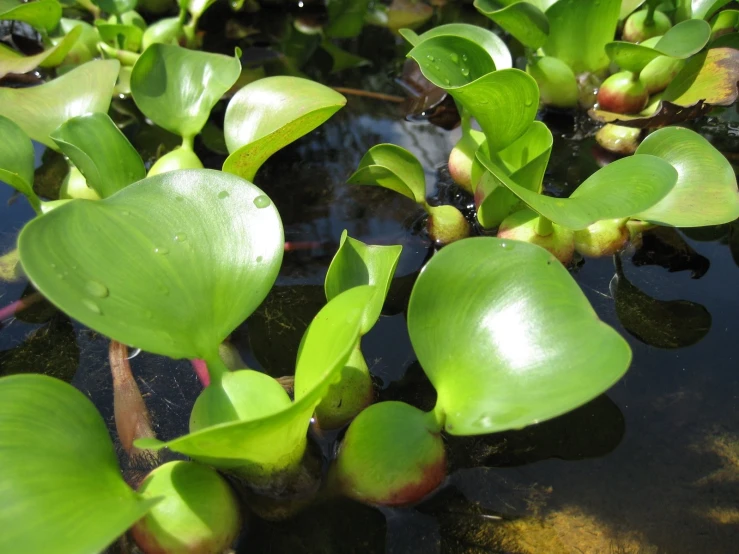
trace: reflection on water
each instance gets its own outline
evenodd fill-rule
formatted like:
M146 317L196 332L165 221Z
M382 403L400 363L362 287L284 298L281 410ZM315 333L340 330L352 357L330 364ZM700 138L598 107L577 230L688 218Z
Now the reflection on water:
M627 254L613 292L608 288L615 274L611 259L587 260L572 273L602 319L617 328L630 341L635 358L625 378L604 395L572 413L524 430L474 438L448 438L451 475L444 489L415 509L382 512L342 500L324 499L288 523L250 522L244 550L258 552L303 552L544 553L601 552L732 553L739 538L739 467L739 376L735 340L739 299L735 292L739 228L734 224L698 230L666 231L649 235L632 255ZM343 230L370 244L404 244L404 249L384 316L363 340L363 349L382 399L403 399L428 410L436 396L415 359L406 333L404 312L415 275L431 252L422 230L423 212L412 202L387 190L343 184L368 148L379 142L392 142L411 150L425 166L429 195L452 195L443 166L459 131L446 132L430 124L405 122L395 104L350 96L348 106L323 127L271 158L255 180L272 198L284 219L286 240L295 246L287 254L275 289L250 321L231 337L249 362L276 375L291 373L302 330L324 302L322 282ZM12 320L0 331L0 373L39 370L70 377L96 404L112 426L111 388L105 339L49 311ZM200 388L188 362L167 360L144 353L131 362L161 439L169 439L186 431L190 407ZM585 125L561 117L546 183L549 193L564 196L598 168ZM7 251L32 212L23 199L10 204L11 189L0 186L0 246ZM343 75L337 84L393 93L394 68L377 67ZM137 121L126 128L148 158L169 145L167 137ZM28 283L0 284L0 303L8 304L22 295ZM207 166L218 168L224 157L197 143ZM48 154L43 176L48 187L59 168ZM721 140L722 150L739 154L739 142ZM724 129L714 120L713 139L720 140ZM689 299L678 304L657 299ZM361 43L362 56L371 44ZM395 53L393 43L382 47Z

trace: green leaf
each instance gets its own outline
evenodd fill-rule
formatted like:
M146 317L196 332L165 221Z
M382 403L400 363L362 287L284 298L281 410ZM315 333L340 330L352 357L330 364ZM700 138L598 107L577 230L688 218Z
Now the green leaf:
M416 61L425 77L435 85L446 90L454 89L468 84L496 70L495 62L484 47L473 40L462 36L442 34L423 40L409 52L408 56Z
M54 29L60 21L62 14L62 5L56 0L37 0L30 2L24 2L21 0L0 0L0 20L9 20L25 22L35 28L50 31Z
M482 153L478 152L478 160L510 190L536 212L553 222L572 230L581 230L600 220L630 217L654 205L666 196L677 182L677 172L670 164L655 156L638 155L618 160L600 169L581 184L569 198L555 198L541 195L516 184L505 172Z
M368 10L369 0L326 0L326 7L328 14L328 23L324 29L325 36L331 38L352 38L358 36L361 32L364 25L364 19L365 15Z
M307 79L288 76L275 76L260 79L245 86L234 95L227 107L224 125L226 143L230 154L223 166L223 170L251 180L261 166L271 155L319 126L345 105L346 100L342 95L328 87Z
M139 154L106 113L95 113L69 119L50 135L62 151L77 167L86 179L88 186L95 190L101 198L105 198L146 176L146 170Z
M207 120L213 107L238 79L241 69L238 49L235 57L190 50L177 46L162 44L151 44L135 63L131 76L131 91L136 104L142 112L156 124L187 139L195 136L201 131Z
M244 180L217 171L201 169L169 172L139 181L101 201L78 200L65 204L26 225L19 237L19 249L24 270L40 292L60 309L89 327L124 344L174 358L200 358L217 361L218 345L262 302L277 276L283 253L282 226L276 209L260 189Z
M216 0L180 0L180 5L185 6L194 19L198 20L201 16Z
M565 413L596 397L616 382L627 371L631 358L630 346L611 327L600 321L579 287L564 267L545 250L532 244L489 237L478 237L455 242L438 252L420 274L411 295L408 311L408 327L412 344L419 361L438 393L436 412L445 422L445 431L457 435L483 434L521 428Z
M536 193L541 193L543 179L549 160L553 143L553 137L546 125L536 120L531 125L526 133L506 148L498 152L498 159L505 164L503 168L510 177L512 181L527 189ZM477 211L478 222L485 228L493 228L498 226L512 211L519 202L519 198L513 194L510 190L498 182L494 175L486 173L478 187L477 195L483 198Z
M35 156L32 142L23 130L11 120L0 115L0 142L3 146L0 150L0 180L5 182L27 197L34 209L38 212L40 208L40 201L33 189Z
M374 294L372 287L363 286L351 289L333 299L322 308L306 331L298 355L295 377L295 401L288 408L259 417L217 425L164 443L156 440L139 440L135 443L139 448L158 449L165 447L220 468L247 468L247 472L257 478L288 468L299 462L305 449L307 429L315 408L345 365L358 338L365 307Z
M105 13L119 15L133 10L136 8L137 0L94 0L94 4L98 5Z
M367 285L374 286L375 294L366 307L362 321L361 334L366 334L374 325L379 317L397 266L402 249L401 245L383 246L371 246L348 236L347 230L342 232L339 248L330 265L327 272L324 285L326 297L329 301L345 291L358 286Z
M90 113L107 113L120 66L118 60L96 60L84 64L53 80L35 87L19 89L0 87L0 115L7 117L16 123L34 140L42 143L53 149L58 148L49 135L64 122L73 117Z
M606 68L610 62L605 50L606 44L612 41L616 31L621 4L621 0L570 0L556 2L545 11L550 24L549 37L543 48L546 54L560 59L568 64L575 74L586 72L597 72Z
M475 0L474 4L475 8L496 23L520 42L529 48L538 49L546 43L549 31L549 22L546 15L534 4L527 2L520 2L512 3L501 9L493 0Z
M347 69L371 65L371 61L367 59L349 52L337 46L327 39L324 39L321 43L321 48L327 52L332 57L332 64L331 73L335 73Z
M692 0L692 17L698 19L708 19L719 9L730 2L732 0Z
M435 37L444 36L460 37L476 44L486 51L494 63L496 70L508 69L512 67L512 59L509 49L500 37L491 31L479 26L462 23L452 23L434 27L419 36L407 29L401 31L402 36L415 47L421 42ZM464 62L464 58L459 61Z
M21 55L15 51L0 44L0 78L10 73L21 74L29 72L39 66L46 67L54 67L62 63L68 53L76 43L82 32L82 27L75 27L66 35L57 44L38 54L30 56L25 56Z
M115 24L104 22L96 23L96 27L100 36L101 40L115 48L120 48L132 52L138 52L142 46L144 30L135 25Z
M157 501L145 501L128 486L121 476L115 451L104 421L91 402L75 388L59 380L37 374L24 374L0 378L0 464L3 468L0 474L0 524L4 530L0 537L0 552L100 552L145 514Z
M697 227L731 222L739 216L739 197L736 178L731 165L724 156L700 135L688 129L677 127L668 127L650 134L637 149L637 155L649 155L656 156L670 163L677 171L678 178L675 187L660 202L635 214L634 217L661 224L679 227Z
M732 48L713 48L694 56L686 62L685 66L672 81L663 94L663 100L683 106L691 106L701 101L713 105L727 106L733 104L737 97L737 82L739 78L739 51Z
M619 16L619 20L624 20L633 12L643 4L644 4L645 0L621 0L621 6Z
M425 204L426 188L424 170L420 163L412 153L399 146L391 144L379 144L369 149L360 161L358 168L347 180L348 184L381 186L399 193L411 199L420 204Z
M681 22L669 29L653 48L622 41L616 41L608 43L605 48L609 58L623 69L637 73L641 72L647 64L657 57L664 55L679 59L686 59L700 51L707 43L710 37L711 31L710 25L702 20L693 19Z

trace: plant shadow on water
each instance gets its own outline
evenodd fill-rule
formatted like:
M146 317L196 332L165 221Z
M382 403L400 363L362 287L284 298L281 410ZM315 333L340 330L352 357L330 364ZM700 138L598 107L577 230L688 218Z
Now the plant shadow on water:
M607 394L564 416L521 430L480 437L449 437L450 475L443 489L414 509L376 510L345 499L323 499L287 522L274 523L252 518L248 525L247 552L467 553L734 552L739 538L739 385L733 340L739 301L731 292L739 270L739 230L733 224L659 237L647 235L640 247L624 254L617 272L611 259L587 260L572 272L601 319L624 332L635 354L630 372ZM459 133L442 131L429 124L402 122L396 106L375 100L351 97L346 109L316 131L274 155L259 172L255 182L273 199L283 219L288 246L277 285L252 317L230 337L248 364L278 377L291 372L302 333L325 301L322 282L343 230L369 244L403 244L403 251L383 316L363 340L363 348L380 400L402 400L425 410L434 406L435 393L417 364L408 338L404 314L413 282L432 246L421 230L423 213L414 202L376 187L352 187L343 185L368 147L384 141L402 145L438 172L426 174L430 194L456 195L461 205L470 200L451 186L443 164ZM37 309L5 324L0 333L0 376L24 368L67 379L93 399L112 431L113 416L106 340L41 304ZM201 389L189 363L141 353L131 361L158 435L167 440L186 433L190 407ZM598 168L587 133L563 118L544 185L555 196L563 196ZM12 245L18 230L33 214L23 202L9 203L8 187L0 188L0 237L5 251ZM373 71L352 71L337 85L393 90L383 67ZM739 147L721 118L704 130L725 153L739 158ZM0 284L0 296L5 304L23 296L27 283ZM207 167L219 167L225 158L196 144ZM369 56L372 36L361 39L360 52ZM686 318L695 335L682 333Z

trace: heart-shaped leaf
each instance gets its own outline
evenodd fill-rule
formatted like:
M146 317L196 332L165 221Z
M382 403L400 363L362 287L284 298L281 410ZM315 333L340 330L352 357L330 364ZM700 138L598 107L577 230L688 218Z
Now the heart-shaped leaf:
M151 44L139 58L132 71L130 84L133 98L140 110L156 124L187 139L191 139L201 131L215 105L237 80L241 72L240 53L233 57L210 53L190 50L178 46L163 44Z
M21 0L0 0L0 20L6 20L21 21L27 23L35 28L50 31L54 29L58 24L62 14L62 5L56 0L37 0L30 2L25 2Z
M73 117L90 113L107 113L120 66L118 60L96 60L84 64L51 81L35 87L19 89L0 87L0 115L7 117L16 123L34 140L42 143L56 150L57 146L49 135L64 122Z
M627 371L631 358L630 346L612 328L600 321L579 287L565 268L543 249L532 244L489 237L478 237L455 242L438 252L424 268L414 286L408 309L408 327L413 347L424 370L435 387L438 396L436 412L445 422L446 432L457 435L483 434L519 428L565 413L596 397L616 382Z
M146 170L139 154L106 113L94 113L88 115L73 117L63 124L50 135L60 149L77 167L84 176L89 187L95 190L102 199L147 176Z
M357 286L370 285L375 288L375 294L372 299L367 305L362 321L361 334L366 334L374 325L379 317L402 251L402 246L398 245L386 246L371 246L348 236L347 231L343 230L339 248L330 265L326 275L324 287L327 300L331 300L343 292Z
M478 158L489 171L504 185L536 212L553 222L572 230L584 229L600 220L630 217L654 205L662 199L672 190L677 180L677 172L670 164L655 156L637 155L616 161L602 168L585 180L572 194L569 198L555 198L542 195L527 189L516 183L498 166L492 162L484 153L478 152Z
M474 4L475 8L496 23L525 46L534 49L538 49L546 43L549 31L549 22L546 15L534 4L527 2L518 2L510 4L501 9L499 5L491 0L475 0Z
M27 73L39 66L48 67L54 67L61 64L82 33L83 29L80 25L80 27L75 27L60 40L57 44L38 54L30 56L24 56L9 48L4 45L0 45L0 79L9 73L20 74Z
M358 338L365 307L374 294L372 287L363 286L353 288L336 297L322 308L306 331L298 355L295 377L295 401L288 408L256 418L216 425L165 443L151 439L140 439L135 444L139 448L158 449L165 447L221 468L246 468L253 478L265 477L299 462L305 449L307 429L315 408L345 365Z
M699 134L687 129L678 127L668 127L650 134L637 149L637 155L649 155L656 156L670 163L677 171L678 179L674 187L661 201L646 209L636 213L634 217L661 224L679 227L697 227L731 222L739 216L739 196L735 174L731 165L724 156Z
M251 180L261 166L271 155L319 126L345 105L346 100L342 95L328 87L307 79L288 76L275 76L260 79L245 86L234 95L227 107L224 125L226 144L230 154L223 166L223 170Z
M551 131L542 122L534 121L526 133L506 148L497 153L500 161L504 164L503 168L514 182L531 191L541 193L544 176L549 160L553 143ZM520 199L498 181L493 174L487 173L478 185L476 197L480 198L477 214L478 220L484 228L496 228L512 211Z
M661 39L652 47L621 41L616 41L608 43L605 48L609 58L623 69L637 73L641 72L647 64L659 56L664 55L679 59L686 59L700 51L707 43L711 34L711 26L703 20L693 19L681 22L669 29Z
M35 158L33 144L24 131L10 119L0 116L0 142L3 146L0 150L0 180L5 182L26 196L36 212L40 211L40 201L33 189L34 173L34 162Z
M399 146L391 144L380 144L373 147L363 156L357 170L346 180L349 184L381 186L399 193L424 206L426 191L424 170L420 163L412 153Z
M402 36L415 47L423 41L440 36L454 36L466 39L475 43L484 49L493 61L495 68L499 70L512 68L511 54L506 45L496 34L480 26L461 23L452 23L434 27L420 36L407 29L401 31ZM463 53L455 58L449 57L453 62L456 58L456 63L466 62Z
M102 22L95 24L101 40L113 47L123 49L132 52L138 52L142 44L144 30L135 25L131 25Z
M597 72L607 67L610 61L605 51L605 47L614 37L618 23L621 0L571 0L569 1L557 1L545 11L550 26L548 39L542 50L548 55L556 57L568 64L575 74L586 72Z
M139 181L102 201L72 201L29 223L18 238L23 269L40 292L63 311L93 329L125 344L174 358L199 358L218 361L218 345L262 302L277 276L283 253L282 227L276 208L259 188L237 177L212 170L176 170Z
M4 530L0 537L0 550L4 552L100 552L146 513L157 501L145 501L127 485L120 474L115 451L104 421L88 398L72 386L53 378L34 374L24 374L0 378L0 463L3 469L0 475L0 493L4 501L0 504L0 524Z

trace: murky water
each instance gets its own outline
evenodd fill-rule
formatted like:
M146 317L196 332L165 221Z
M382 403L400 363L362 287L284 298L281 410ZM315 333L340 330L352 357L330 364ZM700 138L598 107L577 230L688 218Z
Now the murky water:
M617 281L613 259L586 260L571 271L600 316L626 336L635 354L630 371L606 394L566 416L519 431L472 438L448 438L451 472L445 489L416 509L379 511L344 500L328 499L284 523L249 522L242 551L284 553L483 553L733 553L739 539L739 360L737 349L739 299L734 288L739 278L739 227L725 227L658 233L623 254ZM368 148L383 141L399 144L417 155L426 169L428 194L455 198L461 204L468 202L450 184L443 164L459 133L403 120L397 104L350 96L347 107L320 129L275 155L258 174L256 182L273 199L284 220L286 240L295 246L287 252L277 284L257 313L231 337L249 364L277 375L291 374L300 335L324 301L322 282L343 230L368 243L405 245L384 316L363 340L363 349L382 399L403 399L422 408L433 406L434 394L415 360L405 328L404 310L415 274L429 256L431 247L422 232L422 213L413 202L385 190L343 184ZM28 371L46 372L70 380L89 395L112 427L112 397L106 340L41 303L0 328L0 374ZM189 409L200 389L188 361L170 361L143 352L131 362L162 440L186 433ZM545 184L552 194L567 194L598 167L588 127L558 116L552 160ZM370 70L353 71L328 78L330 83L398 94L392 82L397 46L391 43L376 50L374 59L391 56ZM32 212L23 199L13 199L9 187L0 187L0 246L6 251ZM739 155L734 109L696 124L733 162ZM0 284L0 304L5 305L27 293L27 283ZM199 147L207 166L218 168L224 157ZM377 38L371 34L355 46L365 55ZM152 131L146 128L135 137L141 147Z

